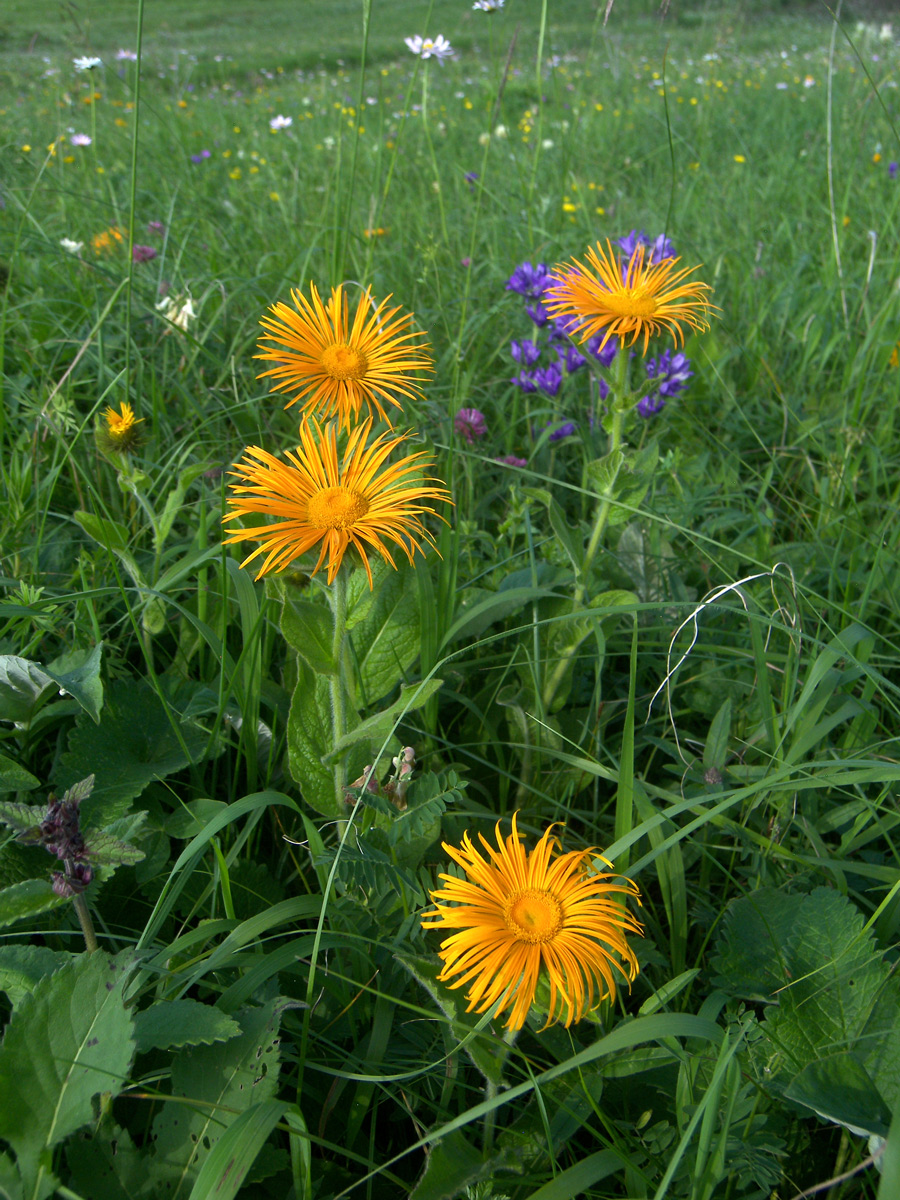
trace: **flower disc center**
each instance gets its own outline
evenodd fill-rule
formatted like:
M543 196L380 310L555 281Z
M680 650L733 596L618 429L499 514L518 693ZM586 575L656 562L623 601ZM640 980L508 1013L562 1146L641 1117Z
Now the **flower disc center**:
M603 304L605 309L616 316L621 318L646 319L651 317L657 312L657 300L652 296L647 294L641 289L625 288L620 291L612 291L603 297Z
M337 380L349 380L358 382L364 379L368 368L368 362L365 354L360 350L351 346L340 344L334 344L326 348L322 353L321 364L326 374Z
M508 900L504 910L504 919L507 927L517 940L533 943L539 943L551 940L559 931L563 922L563 910L559 902L551 892L535 888L529 888L516 893Z
M308 504L308 521L313 527L321 529L345 529L351 527L367 514L370 505L363 495L348 488L338 486L321 490L311 497Z

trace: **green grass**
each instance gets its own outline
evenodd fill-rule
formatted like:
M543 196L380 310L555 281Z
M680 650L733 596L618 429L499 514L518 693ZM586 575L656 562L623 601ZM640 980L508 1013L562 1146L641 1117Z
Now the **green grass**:
M260 1196L749 1200L793 1196L834 1176L832 1197L892 1200L868 1155L897 1164L898 766L897 277L900 48L851 16L833 38L827 11L759 15L752 6L614 7L611 18L577 0L525 5L488 17L455 0L373 0L364 62L362 4L147 2L140 97L133 64L114 55L136 45L137 7L109 1L49 10L11 0L0 19L4 175L0 213L0 820L0 991L6 1028L0 1052L0 1191L48 1196L50 1170L71 1197L212 1195ZM329 589L309 557L261 583L220 536L233 466L248 445L279 453L296 445L298 412L256 378L259 317L311 281L392 295L429 339L436 369L399 421L456 501L446 526L429 522L440 553L377 568L373 594L359 570ZM465 830L490 836L515 813L530 846L555 821L568 849L597 846L641 889L640 974L586 1021L544 1029L545 994L517 1039L435 980L439 938L418 919ZM650 419L625 416L623 466L607 453L620 437L585 370L566 376L557 394L516 388L509 342L536 336L522 298L505 286L519 262L558 264L633 229L667 233L719 306L708 332L689 335L690 385ZM50 891L51 859L27 838L55 794L94 774L80 812L96 878L74 903ZM133 454L109 449L104 412L129 401L141 422ZM423 70L402 37L442 32L457 56ZM405 809L384 785L402 746L416 753ZM471 406L485 414L486 436L466 444L453 417ZM185 332L162 319L165 297L196 311ZM376 762L379 794L342 796ZM104 58L92 76L72 69L79 54ZM156 251L148 261L129 263L128 240ZM647 380L639 358L629 367L636 398ZM77 1061L80 1093L59 1066Z

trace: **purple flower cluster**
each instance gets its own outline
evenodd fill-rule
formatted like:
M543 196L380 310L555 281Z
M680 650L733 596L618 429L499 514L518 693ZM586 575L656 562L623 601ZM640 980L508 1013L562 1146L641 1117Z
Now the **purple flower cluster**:
M485 416L480 410L470 407L459 409L454 420L454 427L457 434L469 445L485 436L488 431Z
M669 397L673 397L683 390L694 373L690 369L690 360L682 353L672 354L671 350L666 349L658 358L651 358L646 361L645 366L648 378L655 384L654 390L641 398L636 407L640 416L647 418L661 411Z
M211 157L211 151L205 148L198 153L190 155L190 161L195 164L199 164L205 160Z
M61 800L51 796L44 816L40 824L24 834L21 839L27 843L41 845L51 854L64 863L65 873L55 871L52 875L52 888L57 895L67 898L83 893L93 878L93 869L87 861L88 849L80 827L80 803L92 790L95 777L91 776L69 789Z
M578 324L577 317L551 318L545 303L557 282L547 264L527 261L517 266L506 285L506 290L514 291L528 301L524 310L537 328L531 340L512 340L509 351L519 370L510 381L527 393L541 392L553 399L558 395L566 377L585 367L590 357L608 370L619 349L616 337L610 337L601 350L602 334L595 335L579 346L574 346L571 339ZM648 417L660 412L668 398L683 390L692 374L689 361L684 354L666 351L656 359L648 359L645 364L650 388L636 406L639 416ZM663 234L651 240L643 231L632 230L615 242L628 261L639 246L645 247L645 263L652 265L676 256L671 240ZM551 442L569 436L576 428L574 423L568 422L550 435ZM607 382L598 377L599 400L605 400L609 392Z

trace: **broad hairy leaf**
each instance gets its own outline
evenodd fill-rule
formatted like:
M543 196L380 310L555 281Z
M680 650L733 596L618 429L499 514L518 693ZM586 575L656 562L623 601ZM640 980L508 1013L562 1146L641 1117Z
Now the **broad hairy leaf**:
M300 788L305 801L320 813L332 817L345 815L344 801L336 796L334 770L324 764L323 757L333 749L332 704L328 678L314 674L300 661L298 679L292 699L287 728L288 761L291 775ZM348 724L352 730L358 722L358 717L347 701Z
M172 1200L187 1197L191 1187L214 1145L239 1115L272 1098L277 1088L280 1059L278 1031L282 1014L291 1002L276 998L264 1007L240 1010L235 1016L242 1032L228 1041L180 1050L172 1064L172 1098L166 1102L153 1123L154 1153L148 1164L149 1179L142 1194L153 1197L164 1193Z
M52 1148L94 1117L92 1098L99 1093L116 1096L127 1080L134 1052L131 1017L124 1004L123 990L133 959L129 951L113 958L97 950L84 955L39 980L32 994L24 999L8 1023L0 1053L0 1135L13 1147L28 1195L41 1183Z
M777 889L764 888L729 902L718 935L712 965L715 974L713 982L730 995L743 999L773 1002L777 990L789 982L784 949L806 898Z
M99 722L103 701L103 684L100 676L102 652L102 641L92 648L71 650L44 668L52 680L81 706L95 722Z
M137 1053L143 1053L153 1049L169 1049L225 1041L240 1034L241 1028L234 1019L214 1006L190 999L178 999L169 1001L160 1000L134 1015L134 1031Z
M233 1200L248 1174L269 1135L290 1106L288 1101L271 1099L262 1101L239 1115L225 1131L204 1162L190 1195L190 1200Z
M334 634L332 613L326 605L296 597L285 588L283 594L280 627L285 640L304 660L312 670L318 673L330 675L335 673L335 668L332 644Z
M14 1010L24 998L33 992L38 982L72 960L70 952L52 950L48 947L8 943L0 947L0 991L5 991Z
M401 684L399 697L388 707L362 721L352 730L342 736L336 744L334 752L326 757L326 761L332 761L351 746L364 740L374 743L373 754L391 734L397 721L405 714L423 707L430 697L436 693L443 684L442 680L433 678L419 683Z
M858 1135L887 1135L891 1118L891 1112L870 1076L853 1053L844 1052L811 1062L792 1080L785 1090L786 1097L811 1109L824 1118L845 1126Z
M23 657L5 654L0 656L0 720L26 724L46 700L58 689L54 681L41 666Z
M146 1180L146 1157L142 1150L135 1146L128 1131L106 1118L101 1121L99 1129L91 1127L83 1130L70 1139L66 1147L66 1162L69 1174L67 1181L79 1194L92 1200L133 1200Z
M59 896L53 891L49 878L45 879L28 879L0 889L0 929L13 924L19 921L71 902Z
M145 681L119 680L110 685L99 726L81 717L69 735L68 747L54 776L54 783L58 790L92 773L97 777L94 792L81 808L84 825L105 826L127 812L131 801L152 781L161 779L199 760L208 747L209 735L193 722L181 721L170 706L168 713L154 690Z
M397 571L389 570L376 592L374 600L365 617L348 632L359 683L358 701L361 708L374 703L391 692L406 676L419 654L420 644L420 616L413 570L401 565Z
M0 794L10 792L29 791L40 786L40 781L11 758L0 752Z

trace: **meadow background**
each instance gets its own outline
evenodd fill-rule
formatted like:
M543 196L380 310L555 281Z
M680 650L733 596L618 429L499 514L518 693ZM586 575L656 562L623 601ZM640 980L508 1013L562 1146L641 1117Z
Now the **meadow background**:
M5 1031L0 1056L0 1197L160 1197L656 1198L789 1200L830 1179L830 1198L900 1196L900 850L898 846L898 525L900 25L886 9L787 5L618 2L610 14L585 0L512 1L489 17L464 0L145 2L138 78L138 6L117 1L43 5L7 0L0 16L0 364L0 984ZM220 537L229 468L246 446L293 447L297 417L255 377L259 317L307 283L360 282L412 311L437 360L425 401L405 418L456 500L449 526L434 529L441 551L351 590L360 723L338 754L350 777L412 745L418 766L403 809L329 795L334 749L316 678L330 669L312 630L328 605L300 564L280 580L255 583ZM567 846L598 845L641 887L645 928L634 987L569 1031L534 1016L514 1041L437 982L436 942L417 923L450 843L516 812L530 842L560 820ZM584 373L567 376L555 396L516 388L510 342L534 334L522 297L505 287L518 263L558 262L633 229L669 236L721 309L708 334L689 337L690 387L628 432L645 471L617 500L597 558L583 557L604 482L605 434ZM51 858L27 840L48 802L93 774L80 813L97 875L82 898L100 948L87 952L77 905L50 888ZM104 441L105 410L126 400L140 417L141 444L124 456ZM412 33L447 36L455 57L423 64L403 46ZM453 422L469 406L483 413L487 433L468 443Z

